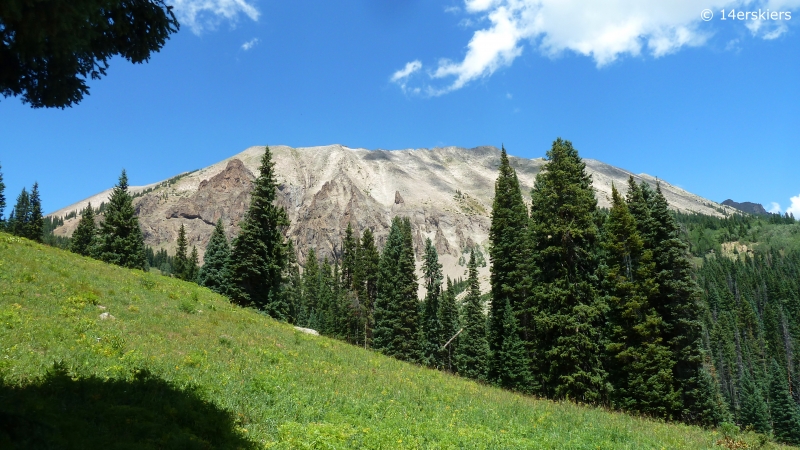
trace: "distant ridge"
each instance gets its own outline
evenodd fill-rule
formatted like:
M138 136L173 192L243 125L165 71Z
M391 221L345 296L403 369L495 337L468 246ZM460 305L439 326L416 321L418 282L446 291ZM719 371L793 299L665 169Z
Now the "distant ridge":
M727 199L721 203L722 205L729 206L744 212L752 214L760 215L764 215L768 214L764 207L760 203L746 202L736 202L730 199Z

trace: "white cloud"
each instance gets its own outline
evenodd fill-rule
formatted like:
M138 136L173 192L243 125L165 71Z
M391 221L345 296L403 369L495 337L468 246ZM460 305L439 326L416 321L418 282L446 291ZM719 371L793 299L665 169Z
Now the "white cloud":
M697 0L615 0L611 1L583 0L464 0L464 12L472 17L461 18L461 23L488 23L485 27L474 32L461 61L440 60L436 69L429 72L430 84L424 88L429 95L439 95L459 89L471 82L491 75L499 69L511 65L527 44L552 57L565 52L572 52L592 58L598 67L606 66L625 56L638 56L648 54L656 58L673 53L683 48L704 45L711 35L711 26L747 26L753 35L765 39L774 39L786 31L787 21L766 23L719 21L720 9L756 11L760 8L769 8L773 11L787 11L800 9L800 0L705 0L705 4L698 4ZM707 7L716 14L711 23L702 22L700 14Z
M780 205L776 202L771 202L769 207L768 212L773 213L780 213L781 211Z
M225 19L234 25L242 13L254 21L258 20L260 13L253 5L245 0L172 0L179 23L183 26L188 26L194 34L199 35L204 31L213 30Z
M407 92L407 82L410 76L419 71L422 67L421 61L416 60L406 64L404 68L395 72L390 78L390 81L395 83L399 85L404 92ZM411 92L416 93L420 92L420 88L415 88L410 90Z
M243 49L241 50L247 51L252 48L261 41L257 38L254 38L242 44L241 48Z
M800 218L800 195L789 198L790 200L791 204L786 210L787 213L791 213L795 218Z

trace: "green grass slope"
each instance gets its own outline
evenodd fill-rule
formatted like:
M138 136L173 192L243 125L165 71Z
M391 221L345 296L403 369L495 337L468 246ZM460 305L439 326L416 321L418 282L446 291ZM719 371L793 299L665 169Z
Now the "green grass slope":
M277 448L281 449L388 448L697 449L715 447L719 434L693 427L660 423L604 410L525 397L381 356L331 339L304 334L251 310L235 307L224 298L198 286L148 273L126 270L0 233L0 448ZM756 443L751 434L739 438Z

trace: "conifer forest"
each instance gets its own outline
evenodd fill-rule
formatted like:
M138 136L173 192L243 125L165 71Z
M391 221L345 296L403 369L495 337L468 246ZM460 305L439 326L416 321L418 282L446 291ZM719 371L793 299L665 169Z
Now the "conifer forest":
M145 246L123 171L108 203L99 210L89 205L80 214L80 223L70 240L53 238L51 231L60 218L43 218L38 184L22 191L5 219L6 197L0 172L0 226L5 231L128 268L147 270L152 267L168 275L203 285L240 305L255 308L276 319L397 358L530 395L600 406L670 421L709 426L728 423L769 435L782 442L800 444L800 356L793 353L800 348L800 226L792 216L735 214L720 218L672 212L658 185L630 182L613 188L610 209L599 209L592 181L579 154L568 140L555 140L526 203L517 174L503 148L496 180L486 261L490 267L489 292L481 292L477 269L484 255L476 248L464 255L465 279L444 277L435 246L428 238L421 254L414 254L410 221L394 216L384 247L379 249L372 230L347 227L334 259L318 259L314 248L308 249L304 268L299 265L296 250L283 234L289 223L286 212L276 205L276 171L269 148L264 152L248 210L238 235L230 242L218 221L200 266L197 248L190 248L182 227L175 255Z

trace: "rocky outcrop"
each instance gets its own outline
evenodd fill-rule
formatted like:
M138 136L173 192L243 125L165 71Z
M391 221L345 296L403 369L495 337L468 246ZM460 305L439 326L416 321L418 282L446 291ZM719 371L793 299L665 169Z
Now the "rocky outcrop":
M746 213L760 215L765 215L769 213L766 210L762 205L758 203L746 202L736 202L730 199L725 200L721 204L724 205L729 206L738 210Z

